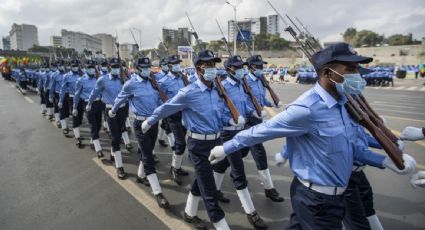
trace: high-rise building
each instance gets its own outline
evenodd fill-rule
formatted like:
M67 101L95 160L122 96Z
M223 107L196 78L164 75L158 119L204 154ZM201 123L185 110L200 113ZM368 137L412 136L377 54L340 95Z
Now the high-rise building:
M16 50L21 50L26 51L30 48L31 48L35 45L39 45L38 34L37 26L25 24L19 25L15 23L14 23L9 33L11 49Z
M177 30L173 29L162 28L162 39L166 44L169 43L173 43L177 45L187 45L191 44L191 33L188 28L178 28Z
M95 37L81 32L67 31L69 30L62 29L61 32L62 42L62 46L66 48L72 48L76 50L77 52L81 53L85 50L93 52L93 53L102 51L102 43L101 39Z
M9 36L5 36L7 37L2 37L2 39L0 41L0 49L5 50L10 50L11 48L10 44L10 40Z
M54 36L54 35L50 37L50 45L54 47L61 47L62 45L62 37L60 36Z
M104 55L108 58L113 57L115 54L115 48L116 38L109 34L108 34L100 33L102 34L98 34L92 35L95 37L101 40L101 46L102 46L101 50Z
M247 30L251 32L253 34L262 34L267 33L267 18L265 17L261 17L257 18L251 18L237 22L238 27L242 30ZM234 33L235 29L234 24L235 26L234 20L230 20L229 22L228 20L228 40L233 42L234 38ZM236 30L238 30L237 27Z
M123 43L119 45L120 57L122 59L132 59L134 55L136 55L138 51L137 46L136 44L124 43Z
M281 30L280 26L279 19L278 15L269 15L267 18L267 32L268 34L279 35L281 34Z

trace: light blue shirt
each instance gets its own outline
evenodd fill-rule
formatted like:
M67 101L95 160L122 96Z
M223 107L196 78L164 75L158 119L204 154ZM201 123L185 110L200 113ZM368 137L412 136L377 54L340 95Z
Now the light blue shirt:
M161 70L159 72L155 74L157 82L158 81L159 81L165 77L168 73L169 72L163 72L165 71Z
M382 167L384 155L373 154L368 150L366 146L358 144L356 131L353 127L349 116L344 106L347 101L346 97L341 97L338 102L325 90L317 82L316 85L301 96L287 107L286 110L280 113L268 121L252 127L239 133L231 140L224 143L224 147L225 153L232 153L244 147L250 146L280 137L286 137L288 158L292 172L298 177L302 179L318 185L343 187L347 186L352 170L354 160L378 167Z
M63 103L64 98L66 93L68 93L70 95L74 96L76 89L76 85L77 81L80 77L79 73L77 72L69 72L69 73L64 75L63 80L61 85L60 94L60 102Z
M40 72L42 71L38 72L37 88L40 92L44 89L44 85L48 74L47 72Z
M175 96L179 91L181 89L185 87L183 80L179 76L175 76L171 71L159 82L161 90L166 94L168 98L171 98Z
M159 120L177 112L182 111L185 126L190 132L205 134L217 134L227 122L223 120L224 101L218 94L217 90L214 88L210 89L203 83L199 79L196 82L187 86L179 91L177 95L156 109L148 120L148 124L152 125L158 122Z
M91 92L94 90L96 83L97 80L95 76L90 77L89 75L85 74L85 75L77 80L75 93L73 101L73 108L77 108L80 99L85 100L85 101L89 99Z
M122 83L120 77L118 76L114 77L110 74L106 74L108 75L104 75L97 80L96 85L89 98L88 106L89 105L91 105L95 99L102 95L102 101L107 105L113 105L116 98L120 92L122 87Z
M233 80L231 77L227 77L226 79L222 81L222 84L226 91L228 95L236 107L241 116L243 116L245 119L250 116L253 110L253 108L249 106L248 101L248 97L243 88L243 86L241 82ZM230 111L227 106L224 106L224 110L223 119L228 121L231 119L231 115ZM231 126L228 124L226 124L226 126Z
M124 85L121 91L118 96L115 100L112 110L115 114L120 106L128 100L130 109L135 115L147 117L152 115L153 111L159 106L161 105L161 100L158 91L153 88L150 81L141 77L137 74L133 74L131 80L127 81Z
M60 72L57 74L52 75L51 80L51 89L49 93L49 97L53 98L55 92L56 93L60 93L60 91L63 79L65 74L67 74L66 72L62 73Z
M266 90L262 83L260 79L253 75L254 74L249 73L246 77L248 85L249 85L253 94L256 98L258 102L262 107L266 106L267 107L273 107L273 103L269 101L266 97ZM253 107L253 105L250 106Z

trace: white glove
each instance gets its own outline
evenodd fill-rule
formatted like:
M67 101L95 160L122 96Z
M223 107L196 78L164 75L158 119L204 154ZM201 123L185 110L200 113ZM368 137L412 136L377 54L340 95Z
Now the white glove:
M58 105L59 108L62 108L63 104L64 103L59 102Z
M146 120L142 123L141 127L142 133L146 133L151 127L152 126L148 124L147 120Z
M243 118L240 114L238 118L238 123L235 123L235 122L232 117L229 121L229 123L231 126L240 127L244 127L244 126L246 122L244 118L244 116Z
M397 145L399 149L403 152L405 145L404 141L403 141L399 139L398 141L397 139Z
M425 171L420 171L418 172L412 176L410 182L414 188L417 188L417 186L424 188L425 188Z
M275 106L275 108L279 109L280 108L284 105L283 104L280 100L278 104L278 105Z
M108 115L110 118L114 118L116 116L116 112L115 114L112 110L110 110L108 111Z
M415 141L425 139L425 137L422 131L422 128L418 128L409 126L405 128L400 135L400 139L402 140Z
M53 103L53 98L51 97L49 97L49 102L52 103Z
M91 109L91 105L87 104L85 110L86 108L86 110L88 113Z
M383 166L390 169L398 174L403 175L413 173L416 167L416 162L414 158L407 154L403 154L404 166L406 167L402 170L398 169L397 167L389 157L386 157L384 161L383 162Z
M226 157L226 155L224 151L224 148L221 144L220 146L216 146L212 149L208 158L211 164L215 164L222 160Z
M258 116L257 112L255 110L252 112L252 116L256 117L258 119L266 119L268 115L266 111L265 110L261 110L261 116Z
M382 123L385 124L383 125L387 127L388 125L388 123L385 117L381 115L379 115L379 117L382 121Z
M280 152L275 154L275 158L276 166L280 167L286 164L287 160L287 158L284 158L281 154Z
M73 109L72 112L72 116L76 117L78 115L78 111L75 109Z
M37 87L36 91L39 96L41 94L39 89Z

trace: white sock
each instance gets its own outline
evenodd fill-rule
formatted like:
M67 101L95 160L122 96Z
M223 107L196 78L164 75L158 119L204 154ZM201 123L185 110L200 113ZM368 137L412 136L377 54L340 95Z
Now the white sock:
M123 167L122 158L121 151L115 151L113 155L114 155L115 159L116 168L118 168Z
M164 141L165 137L164 139L165 133L165 129L164 131L161 127L159 130L158 137L159 140L163 140Z
M59 114L60 113L54 113L54 117L56 122L59 121L60 121Z
M125 145L130 144L130 140L128 134L127 130L126 132L125 130L122 134L122 137L124 141Z
M65 119L61 120L60 119L61 127L64 131L67 127L67 124Z
M180 169L181 167L183 156L184 155L176 155L174 151L173 153L172 160L172 165L171 163L172 167L173 167L177 169Z
M214 179L216 186L217 191L218 191L222 188L221 187L224 177L224 175L226 174L222 173L213 172Z
M127 128L131 128L131 125L130 120L127 116L125 124Z
M114 152L111 146L111 150L109 151L111 151L111 155L114 156Z
M261 180L265 189L270 189L274 188L274 187L269 170L270 169L266 169L264 170L260 170L258 171L260 176L260 180Z
M168 135L167 133L167 137L170 147L174 147L175 145L175 139L173 133L169 133Z
M47 108L47 114L50 115L48 116L53 115L53 108Z
M144 170L144 166L142 161L140 161L137 174L140 178L142 178L146 177Z
M95 151L98 152L102 150L99 139L95 139L97 140L93 140L94 148L95 146Z
M230 229L224 217L223 219L222 219L218 222L217 223L213 223L214 227L218 230L230 230Z
M46 104L41 104L41 109L42 111L46 111Z
M383 230L383 228L377 216L375 215L374 215L367 217L367 218L370 224L372 230Z
M199 202L201 198L200 196L194 196L190 191L186 203L185 212L188 216L193 217L197 216L197 214Z
M74 136L76 139L80 138L80 128L78 127L74 128L73 129Z
M148 174L147 178L150 184L153 194L156 195L160 193L162 193L162 192L157 175L158 174L154 173L149 175Z
M237 194L241 202L243 208L246 214L250 214L254 212L255 210L250 194L248 190L248 188L244 188L246 189L238 190L237 189Z

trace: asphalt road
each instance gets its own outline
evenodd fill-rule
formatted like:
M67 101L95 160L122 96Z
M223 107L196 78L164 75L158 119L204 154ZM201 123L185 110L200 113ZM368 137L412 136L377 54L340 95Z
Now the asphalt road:
M65 138L61 131L39 113L39 100L37 94L20 95L11 83L0 80L0 229L160 229L185 229L189 227L182 222L181 217L184 207L193 171L186 154L183 165L191 174L180 187L169 180L169 167L171 160L170 149L157 146L155 150L161 161L157 168L164 194L171 203L171 210L166 212L158 208L152 197L150 188L139 185L134 181L139 160L135 149L130 152L123 150L126 171L130 173L130 178L124 181L118 181L115 177L114 167L106 160L98 161L88 145L89 131L87 124L82 129L82 134L85 138L85 148L77 149L72 138ZM385 229L425 229L425 190L414 189L409 185L409 176L400 176L389 170L383 170L367 167L366 172L374 190L375 207ZM385 89L367 88L365 95L376 110L387 119L391 128L397 133L409 125L422 127L425 123L425 94L421 81L405 80L396 82L396 87ZM249 155L245 161L249 187L256 209L271 229L281 229L287 225L289 217L292 211L289 198L289 187L292 175L287 165L281 168L274 167L274 154L279 151L284 140L280 139L264 143L268 152L270 169L277 189L287 200L283 203L274 203L265 198L253 160ZM231 199L231 204L221 204L226 213L226 218L232 229L251 229L246 218L229 177L226 177L221 190ZM284 104L290 103L312 85L271 83ZM414 143L407 143L405 152L410 154L416 159L419 169L425 170L425 141L421 141ZM103 131L101 135L104 152L109 157L108 136ZM201 203L199 214L200 218L207 219L205 210ZM135 137L131 134L134 147L136 146ZM272 111L271 116L279 111Z

